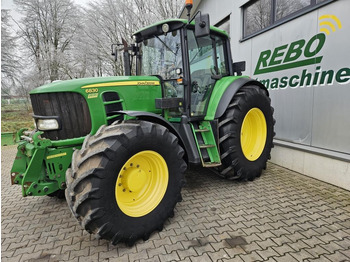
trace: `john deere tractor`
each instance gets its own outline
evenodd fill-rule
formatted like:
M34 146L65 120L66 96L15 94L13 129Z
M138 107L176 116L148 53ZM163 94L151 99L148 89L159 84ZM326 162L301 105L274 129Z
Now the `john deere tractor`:
M165 221L174 215L174 207L181 199L181 189L184 184L184 173L189 164L198 165L209 168L222 177L228 179L252 180L260 175L266 165L273 143L273 113L268 92L261 83L241 74L245 67L244 63L232 63L229 37L225 31L209 25L209 15L197 14L193 20L173 19L159 22L138 31L134 34L135 43L123 48L125 76L87 78L56 82L36 88L30 94L36 126L35 131L20 130L18 134L19 141L17 155L11 171L12 183L21 185L23 196L65 196L70 209L83 228L100 238L110 240L113 244L124 242L131 245L138 239L148 239L151 233L162 228ZM115 57L122 50L113 47Z

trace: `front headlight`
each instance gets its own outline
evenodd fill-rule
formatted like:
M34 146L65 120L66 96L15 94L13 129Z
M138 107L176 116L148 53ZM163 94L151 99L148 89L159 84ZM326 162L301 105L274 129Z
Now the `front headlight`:
M58 130L60 127L57 119L37 119L36 125L38 130L43 131L54 130Z

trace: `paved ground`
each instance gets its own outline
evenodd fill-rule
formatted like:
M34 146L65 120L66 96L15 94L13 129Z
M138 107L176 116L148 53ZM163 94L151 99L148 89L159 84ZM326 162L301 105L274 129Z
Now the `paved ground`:
M350 192L298 174L270 163L261 178L249 183L230 182L220 179L207 170L198 168L187 172L187 184L183 191L183 201L176 208L175 217L167 222L162 232L154 233L147 242L140 241L134 246L130 248L123 245L112 246L107 241L95 239L80 228L63 201L47 197L32 197L22 198L19 187L10 185L9 171L16 151L14 146L1 148L2 161L1 172L1 253L2 261L176 261L332 261L350 261Z

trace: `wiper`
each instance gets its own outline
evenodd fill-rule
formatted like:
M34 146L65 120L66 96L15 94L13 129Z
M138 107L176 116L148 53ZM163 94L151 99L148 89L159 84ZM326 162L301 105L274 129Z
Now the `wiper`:
M196 57L201 51L203 47L200 47L197 52L191 60L190 63L191 65L192 63Z
M154 35L164 46L176 56L176 53L162 40L156 35Z

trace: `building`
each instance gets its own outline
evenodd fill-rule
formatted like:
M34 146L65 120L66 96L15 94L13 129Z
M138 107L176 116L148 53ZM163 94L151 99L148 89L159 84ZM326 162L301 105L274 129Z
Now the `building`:
M350 190L350 53L348 49L350 42L350 18L348 14L350 7L350 1L346 0L231 0L194 0L194 7L191 11L192 15L199 11L210 14L211 23L227 31L231 38L231 48L234 61L246 61L246 71L243 73L261 81L268 88L275 112L276 126L275 147L272 152L272 162L301 173ZM179 17L186 18L186 8Z

